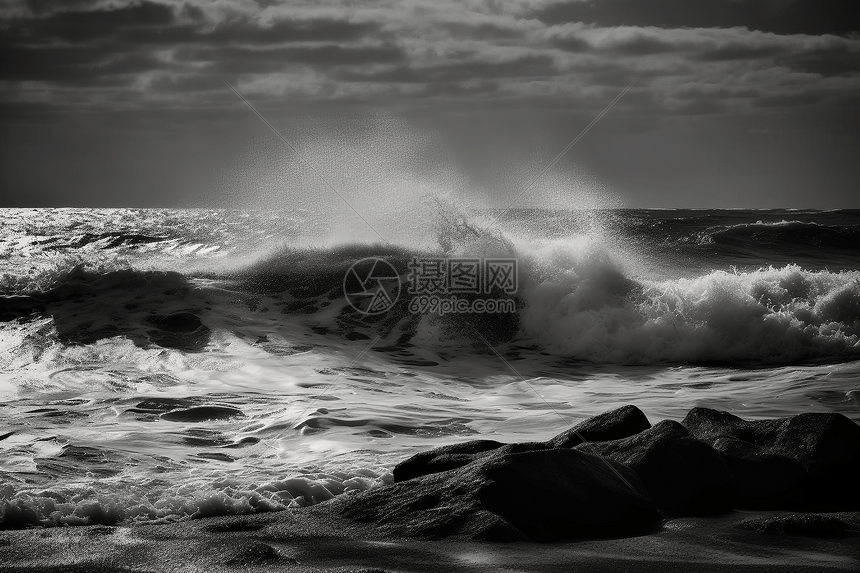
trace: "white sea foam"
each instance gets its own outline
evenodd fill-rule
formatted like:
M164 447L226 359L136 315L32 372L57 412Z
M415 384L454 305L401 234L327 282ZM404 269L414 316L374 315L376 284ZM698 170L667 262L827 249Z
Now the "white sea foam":
M860 356L860 271L807 271L796 265L747 271L714 271L692 279L653 280L646 277L631 278L607 250L584 237L574 241L555 241L527 253L533 275L526 275L521 294L526 304L522 316L523 333L550 351L590 361L644 364L666 362L782 363L801 360L842 359Z

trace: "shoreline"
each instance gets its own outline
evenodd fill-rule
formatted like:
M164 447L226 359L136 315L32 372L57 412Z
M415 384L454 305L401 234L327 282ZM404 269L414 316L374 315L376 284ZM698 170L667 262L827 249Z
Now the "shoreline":
M584 539L558 543L497 543L458 540L421 540L397 538L383 534L372 524L357 524L334 515L324 504L299 510L250 515L209 517L167 524L101 525L0 531L0 571L53 572L269 571L329 572L522 571L628 571L633 572L692 571L856 571L860 565L860 512L825 513L851 525L851 530L839 537L819 537L758 532L738 527L741 522L796 514L786 512L738 511L719 516L667 519L649 534L617 539Z
M653 427L638 407L627 406L590 418L546 442L508 444L480 439L417 453L394 468L394 483L364 491L341 494L323 503L292 510L242 515L204 517L173 522L0 530L0 571L36 572L281 571L311 572L538 571L796 571L860 571L860 512L853 485L860 457L860 429L855 422L837 414L802 414L788 418L749 422L724 412L694 407L682 423L663 421Z

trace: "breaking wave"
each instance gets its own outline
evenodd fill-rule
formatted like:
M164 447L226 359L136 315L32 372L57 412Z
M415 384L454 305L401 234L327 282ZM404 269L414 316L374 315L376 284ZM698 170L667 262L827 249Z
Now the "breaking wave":
M542 263L547 279L534 281L523 289L522 334L552 352L594 362L646 364L665 362L690 363L719 362L735 364L761 363L766 364L857 359L860 355L860 271L808 271L795 264L747 271L714 271L697 277L666 280L632 279L601 249L572 253L562 245L555 245Z

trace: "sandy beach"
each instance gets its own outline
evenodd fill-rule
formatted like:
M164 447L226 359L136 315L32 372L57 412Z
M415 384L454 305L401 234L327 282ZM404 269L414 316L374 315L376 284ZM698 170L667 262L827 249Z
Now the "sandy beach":
M587 540L547 544L525 543L487 543L457 540L405 540L386 537L370 526L361 526L332 516L325 504L308 509L247 516L215 517L162 525L64 527L0 532L0 571L84 572L239 571L351 572L538 571L627 571L631 572L696 571L856 571L860 564L860 512L826 514L850 527L838 537L777 534L747 530L738 524L793 514L770 512L734 512L720 517L671 519L661 523L657 530L649 535L620 539Z

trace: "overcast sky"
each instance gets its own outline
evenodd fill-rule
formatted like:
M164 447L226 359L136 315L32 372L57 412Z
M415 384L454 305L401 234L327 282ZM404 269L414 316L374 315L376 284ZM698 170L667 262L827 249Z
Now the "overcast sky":
M257 195L268 204L319 183L295 153L282 144L220 79L228 81L266 116L317 170L341 188L372 184L377 169L408 184L447 187L497 203L517 194L634 79L636 83L522 201L540 204L549 187L556 203L572 206L860 208L860 12L857 0L421 0L406 1L148 0L0 0L0 110L0 206L253 206Z

